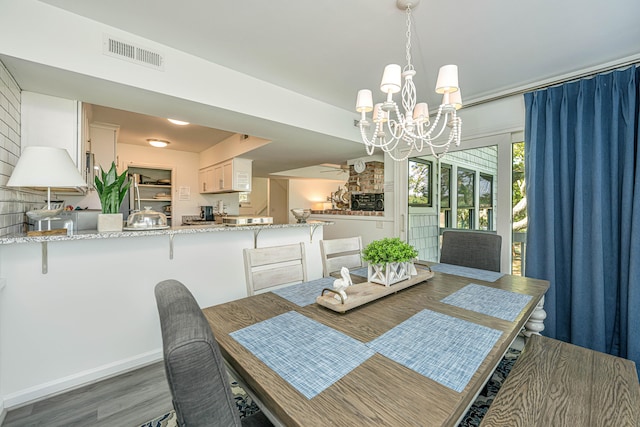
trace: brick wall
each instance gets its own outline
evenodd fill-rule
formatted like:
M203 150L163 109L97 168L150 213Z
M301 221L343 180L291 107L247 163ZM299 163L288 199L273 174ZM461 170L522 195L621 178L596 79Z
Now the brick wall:
M7 182L13 170L21 151L20 134L20 89L16 81L9 73L5 66L0 61L0 236L4 236L23 232L26 221L25 212L35 206L43 205L42 193L5 187Z
M384 193L384 162L374 161L372 162L366 162L366 169L360 174L356 173L352 164L350 167L350 174L348 182L348 189L350 192L375 193Z

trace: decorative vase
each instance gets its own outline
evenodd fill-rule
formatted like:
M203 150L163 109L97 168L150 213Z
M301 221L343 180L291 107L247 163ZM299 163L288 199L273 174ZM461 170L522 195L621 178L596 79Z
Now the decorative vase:
M118 213L116 214L99 214L98 219L97 226L98 232L117 232L122 231L123 227L123 213Z
M396 263L376 264L368 264L368 281L374 283L378 283L386 286L390 286L395 283L399 282L403 280L409 279L410 275L409 273L412 262L394 262Z

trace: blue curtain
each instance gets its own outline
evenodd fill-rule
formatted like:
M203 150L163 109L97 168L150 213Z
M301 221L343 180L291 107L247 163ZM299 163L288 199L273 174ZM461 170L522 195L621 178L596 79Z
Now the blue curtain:
M525 161L528 215L526 275L551 281L545 302L547 314L543 335L633 360L640 368L640 155L638 150L640 87L640 68L633 67L525 94L526 117L525 132Z

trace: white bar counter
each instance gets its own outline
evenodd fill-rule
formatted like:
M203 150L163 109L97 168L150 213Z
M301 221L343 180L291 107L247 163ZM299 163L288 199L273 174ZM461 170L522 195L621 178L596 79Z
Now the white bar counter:
M246 297L247 293L244 274L243 249L305 242L309 281L322 276L319 241L323 239L323 227L333 223L324 221L311 221L305 224L291 224L229 227L213 226L183 226L151 231L125 231L117 233L81 233L71 236L16 236L0 238L0 279L6 283L0 298L0 375L5 408L11 408L64 390L93 382L161 359L161 337L153 287L159 282L170 278L180 280L191 290L202 308ZM47 249L47 273L42 272L43 247Z

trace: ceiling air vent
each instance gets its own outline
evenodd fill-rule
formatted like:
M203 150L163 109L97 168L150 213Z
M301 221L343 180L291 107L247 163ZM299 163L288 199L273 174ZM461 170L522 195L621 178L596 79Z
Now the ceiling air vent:
M110 56L118 58L149 67L162 71L164 71L164 59L161 53L155 52L149 49L105 35L103 45L103 53Z

